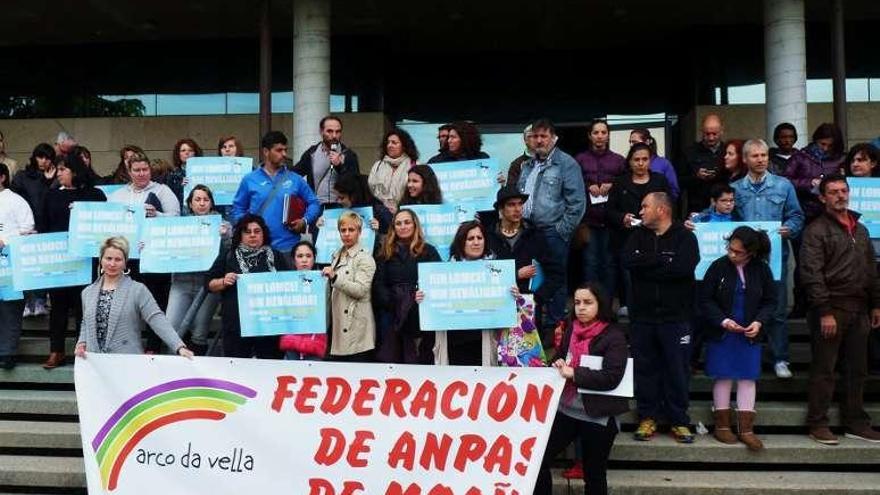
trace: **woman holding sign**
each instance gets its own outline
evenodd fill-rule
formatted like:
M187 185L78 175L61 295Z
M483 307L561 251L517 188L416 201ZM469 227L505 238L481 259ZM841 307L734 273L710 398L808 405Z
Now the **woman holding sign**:
M442 365L493 366L497 364L497 344L495 340L495 329L477 329L473 330L460 330L440 331L436 332L434 350L435 364ZM481 222L474 220L460 224L450 248L452 261L473 261L483 259L490 259L494 257L489 249L486 228ZM417 302L423 300L424 295L420 290L417 294ZM519 296L518 290L514 287L514 298Z
M363 225L363 219L357 214L348 210L340 216L337 225L343 247L334 254L329 267L324 268L322 273L328 280L331 287L331 309L332 319L331 340L329 355L332 360L352 362L369 362L374 360L373 353L375 346L375 326L373 310L371 302L371 289L376 267L370 251L360 245L359 241Z
M728 238L727 256L720 257L710 265L700 286L698 298L700 311L709 325L705 330L706 348L706 374L716 380L713 389L714 437L722 443L735 444L737 439L730 429L735 419L729 403L734 381L736 382L738 438L753 451L762 450L763 444L754 434L752 428L755 418L756 381L761 374L761 346L757 340L762 327L771 321L777 304L777 291L767 259L770 252L770 242L766 233L744 226L735 229Z
M380 342L376 357L381 362L415 364L433 364L434 332L421 332L418 308L415 297L418 285L418 264L422 262L437 262L442 261L435 247L425 241L425 236L417 215L409 209L401 209L393 216L393 226L377 256L377 267L373 285L373 295L380 327Z
M553 492L550 467L557 455L576 439L580 440L583 453L584 479L587 483L585 493L589 495L607 494L606 474L609 455L619 428L618 416L630 410L628 399L622 396L581 393L579 389L594 391L612 391L620 385L626 370L629 353L625 333L615 324L611 301L599 284L588 282L575 291L573 309L574 317L567 322L563 338L552 364L566 380L556 417L548 441L534 491L534 495L549 495ZM597 366L582 366L582 357L596 357Z
M437 177L432 168L427 165L417 165L409 170L407 181L406 192L400 203L401 206L415 204L442 204L442 194Z
M327 337L325 329L315 328L321 333L305 334L289 334L280 336L279 348L285 352L285 360L322 360L326 354ZM315 269L315 263L317 252L314 246L308 241L300 241L293 247L291 255L295 271L310 271Z
M213 293L220 293L222 298L222 335L224 355L228 357L272 359L280 359L282 354L278 347L278 337L242 337L238 302L237 279L239 274L283 271L289 270L286 258L282 253L271 248L270 232L262 216L248 213L244 215L235 226L230 250L220 253L208 273L206 288Z
M103 242L100 251L101 277L82 291L83 326L75 350L77 356L85 358L87 352L136 354L143 354L142 333L145 325L149 325L165 343L179 355L190 358L194 355L183 343L145 286L131 279L126 268L130 246L124 237L111 237Z
M19 195L8 188L11 181L9 169L5 163L0 163L0 251L5 249L10 239L33 231L35 223L31 209L26 201ZM0 283L0 369L13 369L16 364L16 355L22 327L23 312L25 305L24 299L8 299L13 291L11 286ZM0 268L11 275L9 259L6 255L8 251L0 252ZM6 278L8 284L11 284L11 278Z
M482 159L489 158L489 155L481 150L483 143L478 128L473 123L465 121L452 122L447 139L447 148L437 155L428 160L429 164L445 162Z
M171 277L171 285L167 310L168 318L182 339L187 329L181 326L192 305L197 301L199 292L204 290L206 271L195 273L173 273ZM197 355L204 355L208 349L207 340L211 322L220 302L220 298L218 294L208 293L197 307L192 309L196 313L192 322L191 343L192 348ZM192 189L186 201L189 211L196 216L218 214L214 209L214 198L210 189L206 186L199 184ZM227 246L233 229L224 219L221 223L221 243ZM221 245L221 252L226 250Z
M72 204L81 201L107 201L104 193L93 186L91 173L79 154L70 154L56 158L56 175L59 185L58 189L50 189L46 197L42 221L38 221L38 225L44 225L44 232L66 232L68 229ZM81 330L82 315L80 301L80 294L84 287L77 286L53 289L49 290L51 305L49 326L50 344L50 355L43 365L44 369L51 369L65 364L65 340L69 315L73 311L77 333Z

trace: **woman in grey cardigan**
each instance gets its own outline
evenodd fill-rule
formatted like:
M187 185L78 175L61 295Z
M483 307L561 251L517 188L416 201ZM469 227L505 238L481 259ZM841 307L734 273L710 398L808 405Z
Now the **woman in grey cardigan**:
M129 278L126 273L129 249L128 241L122 237L110 237L101 245L100 255L101 277L82 291L83 319L82 328L75 351L77 356L85 358L86 352L143 354L142 335L145 324L149 325L165 343L179 355L190 358L194 355L183 343L144 285Z

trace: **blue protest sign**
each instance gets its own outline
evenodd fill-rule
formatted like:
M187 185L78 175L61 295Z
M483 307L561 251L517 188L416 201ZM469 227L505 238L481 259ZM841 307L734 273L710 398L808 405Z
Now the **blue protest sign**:
M880 178L861 178L851 177L847 179L850 189L850 203L849 208L861 214L859 221L865 225L869 232L870 238L880 238Z
M74 202L71 211L68 231L69 239L69 254L78 257L98 257L101 243L109 237L122 236L126 238L130 246L129 258L135 259L139 257L137 246L140 241L141 230L146 216L143 204L131 205L108 202Z
M535 276L530 279L529 290L533 292L537 291L544 282L544 271L542 266L537 260L533 259L532 264L536 270Z
M709 222L707 223L697 223L694 233L697 238L700 254L700 261L695 270L695 276L697 280L702 280L710 265L718 258L727 254L727 243L726 239L737 227L747 226L757 230L765 230L770 240L771 250L769 260L769 264L775 280L781 280L782 270L782 238L778 231L781 226L781 222Z
M9 246L5 245L0 251L0 301L10 301L23 299L23 292L14 290L12 277L13 271L11 255Z
M237 289L241 335L247 337L289 334L301 334L324 333L327 327L327 287L326 280L319 271L287 271L283 272L270 272L240 275L236 283Z
M242 178L253 169L253 159L248 157L192 157L187 160L186 165L187 184L184 189L184 197L188 197L193 188L200 184L207 186L212 192L215 205L231 205Z
M372 254L376 235L369 225L370 221L373 217L373 207L360 207L350 209L340 208L325 209L322 215L323 223L319 230L315 243L315 247L317 252L316 263L326 264L331 262L333 254L343 246L338 231L338 220L341 214L346 211L352 211L360 215L363 221L359 244Z
M444 203L455 205L467 204L475 207L477 211L490 211L494 209L493 205L499 185L497 179L500 169L497 159L485 159L451 162L443 162L431 164L443 193L443 199Z
M422 330L478 330L494 328L509 328L515 325L517 315L515 301L510 291L517 281L514 260L479 260L462 262L431 262L418 264L418 278L419 288L425 293L425 298L419 305L419 316Z
M202 216L168 217L149 218L145 222L141 237L144 246L141 252L140 270L144 273L178 273L206 271L210 268L219 253L220 243L220 229L221 217L217 215L204 215Z
M69 255L67 231L58 233L37 234L17 237L10 240L13 275L13 286L16 291L21 291L71 286L86 285L92 282L92 257L77 257Z
M474 219L477 211L474 207L467 205L459 205L443 204L441 205L409 205L401 206L401 209L409 209L417 215L425 235L425 240L436 248L442 260L448 260L450 256L450 247L454 239L455 234L460 224Z

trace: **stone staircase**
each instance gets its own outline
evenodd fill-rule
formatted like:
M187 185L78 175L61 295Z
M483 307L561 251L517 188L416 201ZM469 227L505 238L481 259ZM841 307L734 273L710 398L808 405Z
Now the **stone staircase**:
M794 379L782 380L766 373L758 385L758 423L756 429L767 449L759 454L749 453L743 445L728 446L718 443L710 435L700 436L693 445L678 445L667 435L660 435L651 442L635 442L630 435L635 426L635 415L631 413L623 418L623 432L618 436L612 455L609 477L611 492L616 495L670 495L674 494L745 495L794 493L803 495L880 494L880 445L842 438L840 446L822 446L808 439L804 427L807 365L810 353L804 321L794 321L790 323ZM0 371L0 495L15 493L68 494L86 493L73 379L73 365L47 371L39 367L48 349L45 319L28 319L21 345L22 363L13 371ZM692 422L710 426L711 380L700 374L691 379L691 411ZM555 494L582 494L582 482L561 479L560 470L571 462L561 458L553 479ZM873 377L868 380L866 395L869 413L880 421L880 378ZM838 421L836 408L832 413L832 421Z

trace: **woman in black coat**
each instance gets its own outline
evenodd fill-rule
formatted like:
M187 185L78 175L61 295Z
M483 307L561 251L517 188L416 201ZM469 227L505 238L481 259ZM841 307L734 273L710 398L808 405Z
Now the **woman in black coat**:
M715 438L723 443L737 443L737 437L730 431L733 420L730 398L734 380L737 384L737 405L738 439L755 451L763 449L763 444L753 433L752 427L755 419L756 382L761 372L761 347L758 340L762 327L771 322L777 306L777 289L767 260L770 250L770 243L766 233L744 226L735 229L728 239L728 254L714 261L706 272L698 294L698 301L701 313L708 325L704 332L707 343L706 356L706 374L715 380L713 388L713 407L715 423Z
M616 396L579 394L577 388L599 391L608 391L617 388L623 379L629 354L626 338L621 328L613 323L614 316L610 299L598 284L588 283L578 288L574 295L574 318L569 320L560 346L552 364L566 380L556 417L550 434L534 492L535 495L551 495L552 481L549 467L559 453L578 437L583 451L584 475L587 495L607 494L606 477L608 458L619 428L617 416L629 411L628 399ZM602 357L602 369L594 370L578 365L583 355Z
M626 159L630 172L620 176L614 180L605 209L606 225L611 231L610 245L612 266L608 271L617 272L620 268L620 253L634 228L640 225L639 215L642 200L650 193L657 192L671 193L668 182L662 174L650 172L650 164L652 156L650 146L644 143L636 143L631 147ZM618 292L621 302L621 307L625 306L629 291L631 290L629 278L625 273L618 273L618 277L622 279L623 285L618 285Z
M74 202L87 201L102 202L107 201L104 193L93 186L88 166L83 162L80 154L69 154L55 159L56 178L60 187L49 189L45 196L40 219L36 221L38 226L42 226L43 232L63 232L68 231L71 207ZM43 365L44 369L52 369L65 364L65 342L68 320L72 310L74 315L77 335L81 332L82 308L80 295L85 286L55 288L49 291L51 306L49 322L50 346L50 355Z
M404 207L393 216L392 225L378 255L372 289L379 330L378 361L385 362L415 364L433 364L434 332L421 332L418 309L415 299L418 281L418 262L437 262L442 261L435 247L425 242L424 235L417 215Z

